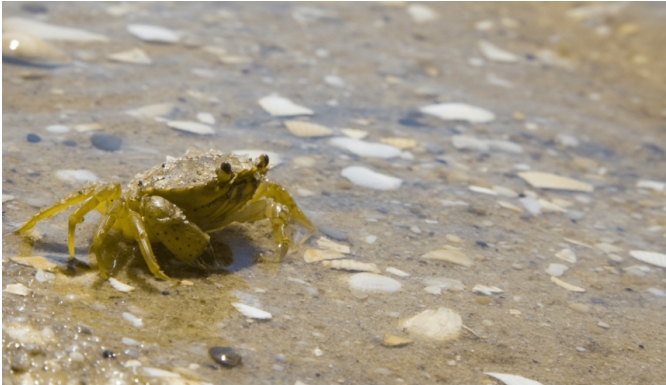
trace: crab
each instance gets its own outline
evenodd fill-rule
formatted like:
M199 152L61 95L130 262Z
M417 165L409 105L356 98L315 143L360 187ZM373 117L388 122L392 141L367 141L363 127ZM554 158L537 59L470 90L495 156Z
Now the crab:
M301 241L305 241L316 229L283 187L268 180L265 175L269 169L269 157L264 153L253 162L251 158L225 154L211 150L207 152L190 151L182 158L167 157L166 162L134 177L124 193L119 183L95 183L87 186L37 213L16 231L24 237L35 224L71 206L80 205L70 214L68 222L68 248L70 259L74 259L75 229L87 213L96 210L102 214L102 218L94 234L89 252L97 259L100 277L107 279L115 266L118 258L116 254L103 252L103 245L116 241L114 237L136 243L151 273L159 279L169 279L158 263L151 244L160 242L180 261L191 263L209 247L210 233L220 230L233 222L253 222L265 219L270 220L276 251L266 259L276 261L285 256L291 245L291 225L294 221L308 231Z

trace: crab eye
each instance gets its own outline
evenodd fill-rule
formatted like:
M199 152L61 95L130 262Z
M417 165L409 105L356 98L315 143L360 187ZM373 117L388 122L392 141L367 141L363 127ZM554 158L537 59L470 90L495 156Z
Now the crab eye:
M262 169L267 167L269 163L269 158L267 154L263 154L259 156L259 159L257 165L258 168Z
M220 167L221 171L225 173L226 174L231 174L232 170L231 164L228 162L223 162Z

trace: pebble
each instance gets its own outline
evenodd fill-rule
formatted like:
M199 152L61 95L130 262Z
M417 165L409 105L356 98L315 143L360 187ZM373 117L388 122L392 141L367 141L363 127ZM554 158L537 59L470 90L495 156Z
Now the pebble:
M81 124L77 125L74 127L75 131L80 132L98 131L103 129L102 125L98 123L91 123L87 124Z
M389 334L385 334L382 341L382 345L386 346L387 347L401 347L413 343L413 340L406 338L393 335Z
M369 133L366 131L357 129L345 128L340 130L343 134L351 138L356 139L362 139L368 136Z
M602 328L606 329L610 328L610 325L602 321L601 321L597 323L597 327L598 326Z
M107 37L77 29L53 25L33 20L16 17L3 19L3 36L10 32L20 32L28 34L41 39L50 40L76 41L79 42L106 42L110 40Z
M91 142L93 146L101 150L111 152L116 151L120 149L122 143L122 139L120 137L113 135L101 133L96 133L91 136Z
M487 372L483 374L493 377L501 381L507 385L542 385L541 383L524 377L518 375L497 373L489 373Z
M646 263L661 267L666 268L666 254L656 252L633 250L628 253L634 258Z
M309 115L313 115L314 111L305 107L295 104L291 100L275 95L269 95L258 100L259 105L267 112L273 116L286 116Z
M51 281L55 279L55 275L52 273L46 272L42 270L37 270L36 275L35 273L35 278L38 282L42 283Z
M127 312L122 312L122 317L133 325L134 327L139 328L143 327L143 320Z
M112 287L117 290L123 292L129 292L134 290L135 288L120 281L112 277L108 280Z
M133 110L129 110L125 112L132 116L137 118L152 119L158 116L164 116L170 114L174 107L173 103L162 103L158 104L153 104L142 107Z
M420 257L421 259L432 260L444 261L453 263L461 266L468 267L473 266L474 262L461 251L457 249L453 248L445 248L431 251L425 254Z
M399 277L406 277L410 276L410 274L396 268L391 267L387 267L385 271L390 274L392 274Z
M577 258L573 250L569 249L563 249L558 252L554 255L558 258L571 263L575 263L577 262Z
M550 173L534 171L524 172L518 173L518 175L533 187L540 188L562 190L572 191L591 192L595 189L593 186L587 183L575 180L574 179Z
M344 149L358 156L365 157L374 157L384 159L388 159L398 157L401 153L400 149L391 145L380 143L372 143L361 140L345 137L338 137L330 139L329 143L336 147Z
M459 335L462 328L462 320L460 315L447 308L441 307L436 310L430 309L424 311L402 322L400 327L405 330L410 334L427 340L431 340L441 342L456 339Z
M641 188L655 190L653 191L661 192L665 190L666 188L666 183L650 180L639 180L636 185L637 188Z
M163 27L143 24L127 24L127 30L133 35L144 41L158 43L176 43L180 41L180 38L178 34L171 30Z
M656 296L661 297L666 297L666 291L662 290L658 288L648 288L647 291Z
M130 50L119 52L107 55L107 58L111 60L124 63L137 64L148 65L152 64L152 60L147 54L147 53L139 48L135 48Z
M197 120L202 123L211 125L215 124L215 120L214 116L210 113L206 112L198 112L196 116Z
M43 40L37 37L21 32L9 32L2 35L2 56L6 59L10 58L18 61L36 65L55 66L69 63L71 60L66 54Z
M568 266L560 264L549 264L548 268L544 271L548 274L555 277L559 277L563 275L569 268Z
M215 133L215 132L211 126L197 122L189 121L170 121L172 120L166 122L167 126L177 130L200 135L211 135Z
M467 150L481 152L489 152L490 147L487 141L464 135L457 135L452 137L452 143L455 148L461 150Z
M373 235L369 235L365 237L364 240L366 243L371 244L375 243L377 239L377 236Z
M230 304L240 312L240 313L249 318L265 320L272 319L272 314L263 310L247 305L240 303L235 302Z
M359 166L350 166L342 170L341 175L356 185L373 189L386 191L389 190L395 190L399 188L402 183L401 179L378 173L365 167Z
M576 350L580 352L585 352L586 350L585 348L581 347L576 347Z
M296 120L287 120L283 122L289 131L296 136L303 137L319 137L332 135L333 131L327 127L317 124L309 122Z
M60 125L50 125L45 128L47 132L62 134L62 133L66 133L70 131L70 129L68 126Z
M242 356L235 351L232 347L213 347L208 350L209 355L213 358L213 360L223 366L223 367L232 368L241 364L242 360Z
M334 87L341 88L345 86L345 83L343 79L337 76L333 75L328 75L324 77L324 82L328 85Z
M590 310L590 306L584 304L578 303L571 303L569 306L569 308L580 313L588 313Z
M20 283L16 283L18 284L8 284L4 290L5 292L22 296L26 296L30 294L31 290L24 285Z
M580 144L579 143L578 139L573 136L564 134L557 134L557 139L560 143L562 145L566 147L576 147Z
M438 104L428 105L420 108L419 111L425 114L432 115L444 120L460 120L472 123L486 123L495 120L495 114L485 109L467 104L461 103L442 103Z
M71 183L76 184L88 182L94 182L98 181L98 177L90 171L86 170L59 170L55 172L56 178Z
M489 42L481 39L478 43L479 48L484 56L488 59L496 62L507 63L515 63L519 61L520 57L508 51L502 49Z
M41 141L41 139L38 135L31 133L29 134L27 134L26 139L28 142L33 143L37 143Z
M438 18L438 14L429 7L421 4L412 4L407 7L407 11L413 21L419 24L426 23L436 20Z
M400 290L402 286L399 282L392 278L373 273L357 273L350 277L348 282L351 290L367 293L377 292L382 293L391 293Z

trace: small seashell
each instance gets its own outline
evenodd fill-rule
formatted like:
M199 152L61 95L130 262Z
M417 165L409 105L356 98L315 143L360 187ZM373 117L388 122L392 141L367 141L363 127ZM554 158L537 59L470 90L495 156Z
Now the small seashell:
M514 63L519 61L520 57L508 51L502 49L489 42L481 39L478 43L479 48L484 56L488 59L493 61L505 63Z
M347 128L345 128L340 130L343 134L351 138L356 139L362 139L368 136L369 133L367 131L355 129Z
M447 308L441 307L436 310L429 309L422 312L411 318L406 320L401 323L401 328L407 331L410 335L414 335L425 339L443 342L457 338L462 328L462 319L458 314Z
M304 253L304 259L307 263L311 263L320 261L336 259L342 259L346 257L340 252L335 250L329 250L307 249ZM348 246L347 249L348 252Z
M571 263L575 263L577 262L577 258L574 252L570 249L562 249L562 250L556 253L555 256L561 259Z
M436 286L426 286L424 289L427 293L435 295L441 295L442 289L442 287Z
M316 137L329 136L334 132L332 130L324 126L317 124L303 121L293 120L288 120L283 122L287 128L293 134L300 137Z
M429 7L421 4L411 4L407 7L407 11L413 21L420 24L430 22L435 20L438 18L438 14Z
M253 63L252 62L252 58L248 56L238 55L230 55L224 54L226 55L220 55L218 59L220 63L228 65L243 64Z
M198 121L202 123L211 125L215 124L215 120L214 116L210 113L206 112L198 112L196 116Z
M377 265L373 263L366 263L354 260L348 259L341 259L339 260L331 260L333 261L326 260L322 261L323 265L334 269L352 271L363 271L375 273L379 274L381 272Z
M74 130L78 132L83 132L96 131L103 130L103 126L101 124L97 123L91 123L89 124L81 124L74 126Z
M16 283L18 284L11 284L7 285L4 291L8 293L24 296L30 295L31 291L31 290L24 285L20 283Z
M472 290L472 292L484 294L484 295L489 296L496 293L500 293L504 292L503 290L497 287L493 286L487 286L478 284L477 283Z
M344 149L356 155L363 157L374 157L384 159L388 159L398 157L401 153L400 149L387 144L366 142L361 140L343 137L331 138L329 143L336 147Z
M623 249L619 247L608 243L605 243L601 242L603 243L598 243L594 245L595 248L602 251L606 253L617 253L624 252L624 249Z
M13 18L4 19L2 24L3 36L11 32L22 32L36 37L41 39L50 40L77 41L78 42L106 42L110 41L107 37L78 29L58 26L18 17L11 17Z
M135 288L120 281L112 277L110 279L109 277L109 282L113 288L119 291L124 292L129 292L134 290Z
M474 262L461 251L455 248L447 247L448 248L434 250L429 252L425 254L420 257L421 259L436 260L450 262L459 265L467 267L473 266Z
M2 35L2 55L5 59L9 58L28 63L39 65L57 65L69 63L71 60L65 53L57 49L41 39L37 37L21 32L9 32Z
M50 260L42 256L14 256L9 259L19 264L32 267L39 270L50 271L54 271L58 265Z
M438 287L445 290L460 291L465 290L465 285L459 280L443 277L437 277L433 278L423 279L424 284L434 287Z
M359 166L350 166L342 170L341 175L349 180L354 184L372 189L388 191L389 190L395 190L399 188L402 183L401 179L378 173L365 167Z
M128 31L135 36L144 41L158 43L175 43L179 42L180 38L178 34L171 30L163 27L151 25L139 24L131 24L126 27Z
M412 139L396 137L386 137L380 139L380 142L386 144L390 145L402 150L416 147L418 144L417 140Z
M635 250L628 252L631 256L643 262L651 264L657 266L661 267L666 268L666 254L655 252Z
M200 135L211 135L216 132L209 126L201 123L189 121L167 121L166 123L168 127L178 130L192 133Z
M387 267L385 271L388 273L401 277L406 277L410 276L410 274L396 268L391 267Z
M495 119L495 115L491 112L485 109L478 107L462 103L442 103L440 104L429 105L419 108L420 112L438 117L444 120L460 120L467 121L471 123L484 123L489 122Z
M56 177L61 180L72 183L97 182L98 178L95 174L90 171L86 170L58 170L55 174Z
M132 314L127 312L122 312L122 317L133 325L134 327L139 328L143 327L143 323L142 319L137 317Z
M337 243L329 239L324 237L320 237L317 241L318 246L324 249L337 251L338 252L345 254L349 254L350 250L349 246Z
M507 385L542 385L541 383L521 376L509 374L493 373L484 373L501 381Z
M560 264L549 264L548 268L544 270L546 271L545 272L551 276L555 277L559 277L563 275L569 268L568 266Z
M413 343L413 340L406 338L393 335L389 334L385 334L383 338L382 345L383 345L387 347L399 347L407 345Z
M362 292L383 292L388 293L400 290L401 286L400 282L388 277L372 273L358 273L349 278L350 289Z
M258 100L259 105L272 116L285 116L308 115L313 115L314 111L305 107L295 104L291 100L275 95L269 95Z
M249 318L258 319L272 319L271 313L265 311L251 306L240 303L232 303L232 306L237 309L240 313Z
M518 176L528 182L532 187L562 190L587 192L591 192L594 190L593 186L587 183L554 174L535 171L524 172L518 173Z
M503 208L505 208L515 212L521 214L523 213L523 209L512 204L504 201L497 201L497 204Z
M142 64L147 65L152 64L152 61L148 55L144 51L139 48L135 48L130 50L126 51L119 52L107 55L107 58L111 60L125 63L138 64Z
M664 191L666 188L666 183L662 182L655 181L649 180L639 180L636 185L637 188L651 189L655 191L660 192ZM3 55L4 53L4 42L3 44Z
M579 292L585 292L585 289L576 286L563 281L553 276L549 279L557 285L570 291Z
M131 110L126 111L126 113L134 117L139 118L151 119L157 116L162 116L167 115L174 109L174 105L170 103L162 103L158 104L154 104L141 107L137 109Z
M467 186L469 190L474 192L481 193L493 196L497 196L498 194L497 192L491 189L473 185Z

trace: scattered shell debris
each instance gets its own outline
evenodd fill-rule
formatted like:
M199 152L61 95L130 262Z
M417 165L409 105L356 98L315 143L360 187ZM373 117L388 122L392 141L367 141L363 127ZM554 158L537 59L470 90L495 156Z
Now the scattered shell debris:
M322 265L335 269L341 270L354 271L359 271L370 272L378 274L382 271L373 263L367 263L349 259L339 259L337 260L326 260L322 261Z
M474 261L467 256L464 252L458 249L448 246L444 248L431 251L421 256L420 258L428 260L444 261L466 267L470 267L474 265Z
M422 113L435 116L445 120L458 120L467 121L471 123L485 123L493 121L495 118L495 114L488 110L467 104L461 103L442 103L440 104L436 104L424 106L419 109Z
M505 292L503 290L497 287L493 286L487 286L478 284L473 287L472 292L479 293L483 294L487 296L491 296L493 294Z
M171 103L158 103L144 106L136 109L126 111L126 113L134 117L139 118L148 119L152 119L158 116L168 115L174 109L174 105Z
M290 132L296 136L303 137L316 137L329 136L334 132L332 130L322 125L304 121L292 120L288 120L283 122L284 124Z
M144 51L139 48L133 48L133 49L125 51L115 53L107 55L107 58L114 61L126 63L147 65L152 64L152 60Z
M275 95L269 95L258 100L259 105L272 116L288 116L309 115L313 115L314 111L308 108L295 104L291 100Z
M339 251L329 249L323 250L314 249L308 248L304 253L304 260L308 263L318 262L321 261L337 259L344 259L346 256ZM346 251L349 252L347 247Z
M413 340L406 338L389 334L385 334L382 341L382 345L386 346L387 347L401 347L413 343Z
M558 252L554 255L558 258L571 263L576 263L577 259L576 255L573 250L569 249L563 249Z
M323 249L335 251L344 254L350 254L351 251L349 246L338 243L331 240L325 237L320 237L317 241L317 245Z
M79 29L59 26L28 19L17 17L3 19L2 25L3 31L3 38L6 33L13 32L22 32L46 40L55 40L79 42L87 42L91 43L98 42L109 42L108 38L102 35L89 32Z
M272 314L263 310L244 304L235 302L230 304L239 311L243 315L248 318L264 320L272 319Z
M378 190L383 190L385 191L398 189L402 183L402 179L379 173L365 167L359 166L351 166L342 170L341 175L356 185Z
M507 385L542 385L540 382L523 377L518 375L497 373L484 373L501 381Z
M381 143L387 144L402 150L413 148L417 146L418 142L413 139L397 137L387 137L383 138L379 138Z
M389 144L377 143L373 143L355 139L342 137L338 137L330 139L329 143L336 147L341 148L361 157L373 157L387 159L398 157L401 153L400 149Z
M402 322L400 327L405 330L411 335L428 340L443 342L455 339L459 336L462 328L462 318L452 310L444 307L441 307L436 310L430 309L424 311Z
M368 293L391 293L400 290L402 286L400 282L392 278L373 273L357 273L349 278L349 285L352 290Z
M521 60L519 56L515 54L500 48L493 44L484 40L478 42L479 48L484 56L488 59L496 62L507 63L515 63Z
M133 35L144 41L155 43L176 43L180 41L180 36L175 32L169 29L160 26L141 24L127 24L127 30Z
M200 135L213 135L216 131L208 125L197 122L189 121L167 121L166 123L168 127L181 131L192 133Z
M353 139L359 139L357 140L363 139L368 136L369 132L362 130L348 128L344 128L340 130L343 134Z
M39 38L22 32L9 32L2 35L2 54L3 58L9 58L37 65L60 65L69 63L71 60L68 55Z
M518 173L518 176L528 182L532 187L549 189L562 190L586 192L592 192L594 189L593 185L570 178L554 174L535 171L524 172Z
M135 287L126 284L112 277L109 277L109 282L113 288L119 291L124 292L129 292L135 290Z
M86 182L95 182L100 179L92 172L88 170L58 170L55 174L56 178L61 180L75 184L82 184Z
M585 289L582 288L577 286L573 285L561 280L554 276L550 276L550 280L557 285L567 290L577 292L585 292Z
M655 252L635 250L628 252L631 256L643 262L651 264L657 266L661 267L666 268L666 254Z
M20 283L16 283L18 284L11 284L7 285L5 289L3 291L13 294L19 295L22 296L26 296L30 294L31 290L27 287Z

